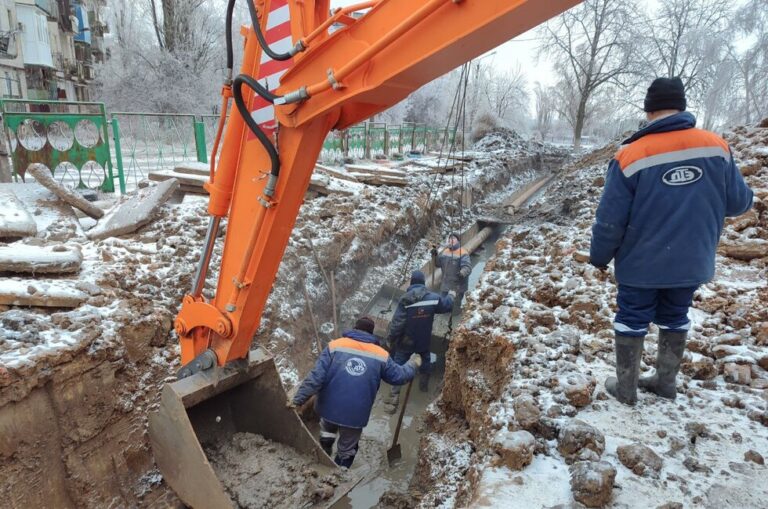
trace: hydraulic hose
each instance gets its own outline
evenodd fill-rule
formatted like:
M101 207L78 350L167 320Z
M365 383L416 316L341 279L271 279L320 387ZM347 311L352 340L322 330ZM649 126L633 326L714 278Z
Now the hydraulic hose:
M236 0L229 0L227 7L226 14L226 67L230 74L227 78L231 78L231 73L234 66L233 39L233 33L232 29L234 8L235 8Z
M284 61L290 59L297 53L306 49L301 41L300 41L286 53L277 53L272 50L266 40L262 31L258 18L258 14L253 0L247 0L252 25L258 41L263 51L272 59L278 61Z
M263 98L270 102L274 102L277 97L262 86L254 79L249 76L240 74L234 79L232 88L234 101L237 108L241 116L248 127L262 144L269 155L271 162L270 178L264 192L267 197L273 196L277 180L280 170L280 164L278 152L269 138L258 125L252 116L245 102L242 92L243 83L247 85Z

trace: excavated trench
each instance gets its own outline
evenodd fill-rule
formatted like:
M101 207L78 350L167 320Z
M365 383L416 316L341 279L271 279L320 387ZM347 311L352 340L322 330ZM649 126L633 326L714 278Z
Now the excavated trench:
M432 354L433 365L428 392L423 392L414 387L407 403L399 439L402 451L402 458L394 463L391 467L387 465L386 450L391 444L397 420L397 414L393 415L387 412L382 402L389 393L390 387L383 383L372 413L370 422L365 431L366 439L361 446L360 457L353 466L352 472L365 476L362 482L343 499L334 505L334 509L365 509L378 507L382 496L407 492L416 466L423 423L423 412L439 394L442 388L445 369L445 353ZM469 291L475 287L485 267L486 263L495 253L495 243L505 228L501 225L495 225L493 232L471 255L472 269L468 281ZM445 324L436 324L437 328L445 331ZM446 322L449 315L443 315L438 318ZM453 317L457 323L461 317ZM449 336L443 339L449 341Z
M40 335L71 334L75 345L14 369L0 369L0 494L10 507L42 507L173 506L179 504L155 466L147 435L147 415L155 407L160 390L178 368L178 348L170 330L176 307L187 287L205 231L204 205L168 205L161 219L133 236L85 245L91 297L82 309L70 312L0 309L1 327L19 327ZM269 300L256 341L273 351L286 389L298 383L314 363L320 346L334 337L334 307L317 262L334 278L339 328L352 322L383 283L402 284L402 275L426 259L430 242L440 239L457 224L472 224L479 213L477 205L485 199L491 207L562 162L563 153L494 154L494 164L479 172L471 187L472 204L461 207L461 190L447 186L427 206L428 182L424 181L404 192L390 188L366 189L361 196L309 200L302 211ZM428 395L414 389L402 433L404 461L395 469L363 482L339 507L371 507L386 490L402 490L409 484L418 442L419 416L436 393L443 368L439 358ZM364 434L363 448L381 457L358 462L359 466L383 465L391 418L376 408L371 424ZM480 271L491 250L487 247L475 257L475 271ZM414 245L413 266L405 262ZM96 272L101 265L110 267L108 271Z

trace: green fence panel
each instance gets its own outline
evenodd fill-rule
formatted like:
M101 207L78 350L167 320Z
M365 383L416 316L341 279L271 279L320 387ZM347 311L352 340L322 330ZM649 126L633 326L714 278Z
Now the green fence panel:
M339 160L344 156L344 131L331 131L325 139L321 153L321 160L328 162Z
M104 104L98 103L83 103L56 101L4 100L0 102L3 119L3 126L8 136L15 178L24 180L27 168L34 163L41 163L50 169L55 179L69 188L98 189L108 192L114 192L114 174L111 159L108 125Z
M200 120L194 120L194 127L195 143L198 162L204 163L208 163L208 153L206 145L206 141L205 124Z
M198 141L196 134L196 116L189 114L165 114L122 112L111 113L111 120L118 120L119 134L124 170L129 187L134 188L140 180L148 178L151 172L173 170L176 166L186 163L199 162ZM206 145L206 155L210 151Z
M354 126L347 129L346 136L347 143L346 144L345 156L361 159L365 158L367 143L367 125L357 125L359 126Z

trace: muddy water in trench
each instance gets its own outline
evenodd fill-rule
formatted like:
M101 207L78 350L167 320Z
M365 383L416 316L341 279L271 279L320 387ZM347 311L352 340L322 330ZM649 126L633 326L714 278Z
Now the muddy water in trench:
M352 469L353 473L365 476L355 489L333 506L334 509L366 509L376 507L381 496L388 491L406 492L411 481L418 456L422 418L425 408L438 396L445 370L445 358L442 354L438 356L433 355L433 368L427 393L419 391L416 379L407 404L399 439L403 456L390 469L387 464L386 451L391 445L398 414L390 415L384 411L383 399L389 395L390 385L382 384L368 425L364 430L359 452ZM471 257L473 269L467 281L471 291L476 285L488 260L495 254L495 244L502 231L500 227ZM435 320L448 320L448 315L438 315ZM402 389L401 402L405 394L405 388ZM458 318L454 318L454 322L459 322Z

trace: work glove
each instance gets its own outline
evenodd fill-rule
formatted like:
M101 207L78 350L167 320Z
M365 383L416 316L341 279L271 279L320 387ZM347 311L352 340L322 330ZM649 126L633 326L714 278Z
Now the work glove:
M415 353L410 356L410 357L407 363L409 365L415 370L421 367L422 363L422 360L420 355Z
M457 295L457 294L454 290L450 290L449 292L448 290L448 297L449 295L452 299L456 299Z
M589 263L594 267L604 272L608 270L608 266L606 265L599 265L595 263L590 259Z
M432 257L435 258L439 257L438 256L438 251L436 246L432 244L430 252Z
M459 272L459 273L462 278L467 278L471 271L471 269L464 267Z
M292 400L294 399L289 399L286 404L286 407L291 410L295 410L296 409L298 405Z

